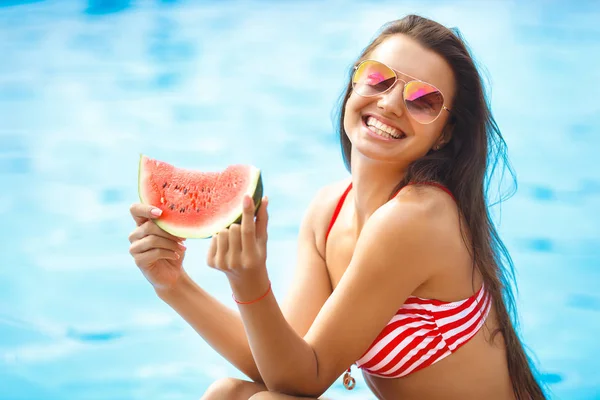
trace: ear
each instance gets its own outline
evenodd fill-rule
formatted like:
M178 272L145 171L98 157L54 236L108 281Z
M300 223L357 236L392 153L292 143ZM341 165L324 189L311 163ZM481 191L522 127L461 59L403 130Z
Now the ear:
M453 133L454 129L454 121L450 118L443 129L443 130L437 143L437 144L440 148L445 146L452 138Z

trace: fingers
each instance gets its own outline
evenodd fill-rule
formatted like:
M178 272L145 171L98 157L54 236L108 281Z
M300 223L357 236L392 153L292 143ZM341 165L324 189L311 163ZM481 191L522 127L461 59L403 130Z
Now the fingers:
M227 229L222 229L218 234L216 239L217 241L217 252L215 262L216 260L216 267L223 270L227 269L227 253L229 245L229 233Z
M166 238L178 242L183 241L186 239L172 235L165 231L160 228L153 220L148 220L134 230L129 236L130 243L143 238L150 235L154 235Z
M135 203L130 206L130 212L136 223L138 227L148 220L158 218L162 214L162 210L153 206L139 203Z
M266 244L267 238L268 213L267 209L268 203L268 197L265 196L260 204L259 209L257 213L256 224L256 239Z
M233 224L227 228L222 230L211 239L207 256L207 263L210 267L226 271L237 270L242 269L250 265L256 264L255 260L260 251L257 247L257 239L263 240L266 244L266 232L268 217L266 209L269 200L265 197L257 215L256 223L254 218L255 208L254 204L250 196L245 196L241 224Z
M182 245L173 240L158 236L154 235L150 235L138 240L133 242L130 248L130 252L133 256L138 253L142 253L156 248L174 251L175 252L180 252L186 250L185 246Z
M241 228L239 224L232 224L229 228L228 253L227 259L229 268L237 268L241 266L242 262L241 258L242 248L242 243L240 234Z
M240 230L241 229L239 224L233 224L228 228L221 230L219 233L212 237L207 256L207 263L210 267L223 270L230 269L241 265L241 253L242 247L241 243Z
M177 252L170 250L163 249L159 248L155 248L148 251L142 253L138 253L134 255L134 259L136 264L141 268L145 268L154 264L159 260L164 259L175 260L179 260L181 257Z
M255 239L256 241L255 228L254 215L255 207L253 201L251 197L245 194L244 199L243 210L241 226L241 244L244 251L252 251L255 247Z
M218 234L212 237L211 240L207 254L207 265L213 268L217 268L216 261L216 257L218 249Z
M137 266L143 269L152 265L161 259L178 260L184 255L186 248L175 240L155 235L147 235L138 240L134 240L130 247L130 253L134 259ZM147 224L154 222L148 221Z

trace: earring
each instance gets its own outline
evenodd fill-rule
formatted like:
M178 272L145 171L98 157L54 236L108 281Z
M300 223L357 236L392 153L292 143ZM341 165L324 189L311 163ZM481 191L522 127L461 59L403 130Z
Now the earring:
M439 151L441 147L438 143L434 148L434 150L438 151L438 149Z

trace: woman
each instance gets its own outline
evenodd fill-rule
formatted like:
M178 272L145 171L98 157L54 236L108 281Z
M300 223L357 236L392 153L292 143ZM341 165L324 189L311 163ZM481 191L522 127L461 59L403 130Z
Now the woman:
M432 21L412 15L388 24L355 63L341 106L339 135L346 165L352 178L323 188L316 196L301 223L296 276L285 305L280 309L272 293L266 269L267 202L265 198L254 222L252 202L245 207L241 225L235 225L213 237L207 259L209 266L223 271L229 280L240 314L235 313L208 295L187 276L181 266L185 249L181 240L160 230L153 221L152 207L136 204L130 209L139 227L130 236L132 256L160 297L184 317L211 346L253 380L223 379L210 386L202 399L273 399L318 398L343 372L346 388L354 387L349 367L356 362L372 392L381 399L544 399L508 314L515 307L509 285L510 259L489 217L484 191L487 164L495 166L498 157L504 156L504 142L488 108L479 74L462 40L452 31Z

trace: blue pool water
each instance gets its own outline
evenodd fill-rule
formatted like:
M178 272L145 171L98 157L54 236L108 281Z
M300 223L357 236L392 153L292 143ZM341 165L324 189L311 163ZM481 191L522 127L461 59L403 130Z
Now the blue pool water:
M330 116L344 82L347 68L384 21L415 12L460 28L491 80L493 109L507 142L520 185L514 197L494 209L495 220L516 264L522 334L554 399L600 399L600 294L600 169L597 162L600 145L600 104L598 96L600 49L600 7L597 2L437 1L276 2L78 1L0 1L0 218L2 225L0 281L0 399L198 399L211 381L224 376L241 376L156 297L129 257L127 236L133 227L127 207L137 199L137 154L143 153L186 167L211 170L242 161L262 167L266 190L271 200L269 267L276 295L281 299L290 283L299 221L313 195L320 186L346 176ZM233 308L225 277L205 266L206 241L191 241L185 267L203 288ZM335 399L372 399L359 376L357 390L345 394L339 381L327 393Z

